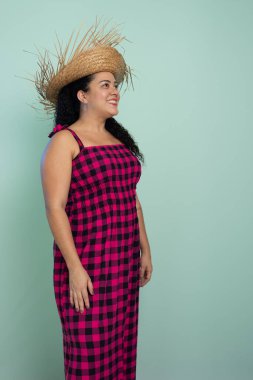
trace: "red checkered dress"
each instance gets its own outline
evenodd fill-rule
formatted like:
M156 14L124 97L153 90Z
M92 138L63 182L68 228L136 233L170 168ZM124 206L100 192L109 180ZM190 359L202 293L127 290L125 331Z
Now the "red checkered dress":
M76 133L66 127L56 129L54 133L63 128L69 131L79 144L80 152L72 161L72 175L66 210L69 220L77 252L84 267L90 276L94 289L94 296L89 293L90 309L84 308L83 314L75 310L70 301L68 271L65 261L55 241L53 245L54 259L54 267L53 278L56 303L62 326L65 378L69 380L79 379L100 380L136 380L137 337L138 325L139 290L140 240L138 219L136 207L136 187L141 175L141 164L135 155L123 144L91 146L85 147Z

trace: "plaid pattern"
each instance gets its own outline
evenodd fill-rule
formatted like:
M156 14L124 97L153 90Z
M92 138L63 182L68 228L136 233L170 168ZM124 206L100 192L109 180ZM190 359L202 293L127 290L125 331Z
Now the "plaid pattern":
M84 308L83 314L76 310L70 303L68 271L65 261L55 241L53 245L54 259L54 269L53 278L56 303L62 326L65 379L70 380L78 379L101 380L136 380L136 370L139 294L140 237L136 205L136 187L141 175L141 165L137 157L123 144L92 146L84 147L81 141L75 132L67 128L78 142L80 149L80 153L72 162L72 175L66 210L70 223L77 252L84 267L91 278L94 289L94 296L89 293L90 309Z

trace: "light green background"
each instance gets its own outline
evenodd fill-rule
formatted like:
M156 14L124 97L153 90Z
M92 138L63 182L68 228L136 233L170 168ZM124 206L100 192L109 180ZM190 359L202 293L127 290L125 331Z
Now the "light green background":
M134 78L135 90L130 90L122 96L117 119L133 134L146 158L137 191L142 204L152 254L154 270L152 280L141 290L137 366L137 380L249 380L253 378L253 316L252 295L253 275L252 206L253 190L252 161L253 157L252 140L253 1L106 1L30 1L7 1L1 7L0 25L1 39L1 151L2 155L1 216L1 325L0 378L6 380L64 380L61 329L53 292L53 239L47 223L40 180L39 163L42 152L48 141L47 135L53 126L43 113L37 114L28 104L36 104L36 93L32 83L15 76L28 76L36 67L36 57L23 51L36 51L34 45L53 49L56 31L63 42L84 19L90 27L96 17L112 18L112 22L121 23L121 31L131 42L123 42L126 61L133 67L138 78Z

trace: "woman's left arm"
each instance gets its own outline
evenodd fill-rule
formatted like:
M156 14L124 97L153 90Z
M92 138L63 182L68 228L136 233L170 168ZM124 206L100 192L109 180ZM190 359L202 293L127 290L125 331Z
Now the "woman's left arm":
M151 279L151 275L153 270L151 254L150 246L149 243L145 227L144 218L141 205L136 192L136 206L139 224L140 238L141 255L140 278L140 286L144 286Z

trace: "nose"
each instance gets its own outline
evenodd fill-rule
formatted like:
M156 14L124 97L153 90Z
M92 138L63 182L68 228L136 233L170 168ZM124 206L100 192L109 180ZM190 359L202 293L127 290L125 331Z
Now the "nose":
M118 99L119 97L119 89L115 86L113 86L112 94L110 95L116 95Z

